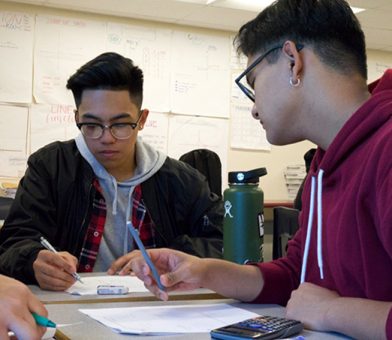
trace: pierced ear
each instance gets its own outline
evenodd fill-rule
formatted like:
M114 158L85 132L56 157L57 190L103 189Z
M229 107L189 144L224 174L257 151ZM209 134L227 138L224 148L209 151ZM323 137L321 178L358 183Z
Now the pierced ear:
M288 59L288 63L290 68L291 76L294 79L298 79L302 70L303 66L303 61L302 57L299 52L296 45L293 41L287 40L283 45L283 51L286 56Z

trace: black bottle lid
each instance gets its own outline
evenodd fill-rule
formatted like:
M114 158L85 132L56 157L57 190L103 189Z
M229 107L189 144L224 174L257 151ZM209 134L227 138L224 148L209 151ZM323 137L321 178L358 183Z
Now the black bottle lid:
M267 174L267 172L266 168L258 168L253 170L245 171L239 171L229 172L228 175L228 183L231 184L238 184L255 183L259 183L259 177L263 176Z

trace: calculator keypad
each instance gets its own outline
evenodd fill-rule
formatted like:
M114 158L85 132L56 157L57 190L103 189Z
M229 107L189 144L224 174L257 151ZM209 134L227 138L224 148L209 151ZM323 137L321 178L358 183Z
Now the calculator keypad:
M296 321L284 319L276 317L268 316L259 317L243 321L238 324L239 327L246 329L258 330L268 332L272 332L280 330L280 329L288 327L295 324Z

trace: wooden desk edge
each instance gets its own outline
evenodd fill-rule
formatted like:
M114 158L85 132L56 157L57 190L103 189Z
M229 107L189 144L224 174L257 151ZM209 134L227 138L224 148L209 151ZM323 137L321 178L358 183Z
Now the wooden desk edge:
M116 297L104 299L92 299L94 298L86 299L65 300L49 301L41 300L41 302L47 305L56 304L81 304L88 303L86 304L101 303L124 302L133 302L156 301L161 301L152 295L144 296L133 296L130 293L129 296ZM183 293L169 295L169 299L173 301L190 300L220 299L227 299L215 292L207 293L202 293L190 294L185 292Z

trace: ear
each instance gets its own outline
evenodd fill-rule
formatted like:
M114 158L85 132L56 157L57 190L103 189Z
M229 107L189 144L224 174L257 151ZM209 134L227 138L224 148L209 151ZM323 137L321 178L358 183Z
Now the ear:
M291 74L291 76L294 80L299 79L303 69L303 60L301 54L300 54L296 45L293 41L286 41L283 45L283 52L287 59Z
M138 129L141 130L143 129L145 124L147 120L147 118L149 114L149 110L147 109L143 109L141 112L141 117L139 121L139 124Z

